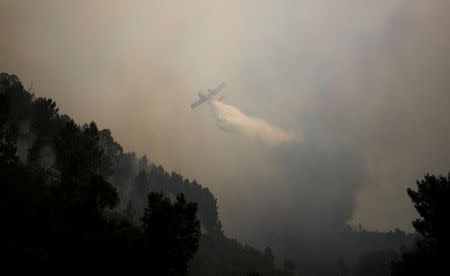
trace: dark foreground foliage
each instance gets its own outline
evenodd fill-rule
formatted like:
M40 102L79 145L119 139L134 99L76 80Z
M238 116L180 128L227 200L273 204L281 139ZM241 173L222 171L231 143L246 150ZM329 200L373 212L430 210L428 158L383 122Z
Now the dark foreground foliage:
M421 236L413 250L405 253L400 261L394 263L392 269L392 275L450 275L450 270L448 264L450 257L450 174L446 177L427 174L423 179L417 182L417 190L408 189L408 194L412 201L420 217L413 222L413 226Z
M29 267L34 268L62 267L67 268L96 268L102 271L133 270L147 271L151 275L346 275L391 275L408 275L445 275L445 261L449 259L450 177L426 175L419 183L417 191L409 189L408 193L421 217L413 223L421 237L413 251L405 249L403 254L398 253L399 248L410 243L413 237L399 230L386 233L346 230L330 234L337 244L327 247L337 250L328 250L324 247L312 246L308 239L287 241L291 248L287 258L277 262L271 249L267 248L262 252L225 236L220 222L217 201L210 191L195 181L191 181L174 172L170 173L150 161L146 156L139 158L134 153L126 152L113 138L109 129L99 130L94 122L80 126L67 115L61 115L55 103L50 99L36 97L25 90L16 76L2 73L0 77L0 241L3 256L0 260L1 268Z
M219 220L217 202L209 190L174 173L169 174L161 167L153 164L145 157L138 159L134 153L124 152L121 146L114 141L109 130L99 130L94 122L79 127L68 115L61 115L52 99L37 98L25 90L16 76L2 73L0 79L0 213L1 226L0 241L3 256L0 260L2 268L15 268L22 267L37 268L62 267L66 269L95 268L102 271L135 270L145 271L151 275L187 275L190 269L192 275L247 275L250 271L262 275L284 275L275 268L273 256L269 257L257 250L225 237Z
M5 257L1 260L4 266L30 265L40 267L102 267L107 268L132 265L143 268L150 266L156 275L185 275L187 271L187 264L197 250L200 234L200 226L196 215L197 207L196 203L187 202L181 193L173 203L161 194L150 193L141 226L135 226L124 218L112 219L104 213L118 205L119 197L115 189L101 173L108 165L103 156L103 151L99 143L99 132L94 122L81 128L68 117L59 115L55 104L50 100L40 98L36 99L24 90L15 76L1 75L0 96L1 107L0 120L0 164L1 186L0 215L2 226L1 244ZM19 146L28 147L22 161L16 154ZM27 139L33 142L26 145L20 141Z

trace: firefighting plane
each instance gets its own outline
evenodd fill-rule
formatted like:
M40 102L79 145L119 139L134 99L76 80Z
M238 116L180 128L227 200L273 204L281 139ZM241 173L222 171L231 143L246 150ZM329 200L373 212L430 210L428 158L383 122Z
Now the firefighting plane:
M200 92L198 94L199 99L195 102L191 104L191 108L193 109L202 104L203 103L215 98L216 96L220 91L221 90L226 87L226 83L222 83L214 89L212 90L208 89L208 94L206 95ZM223 100L223 96L215 99L217 99L219 101Z

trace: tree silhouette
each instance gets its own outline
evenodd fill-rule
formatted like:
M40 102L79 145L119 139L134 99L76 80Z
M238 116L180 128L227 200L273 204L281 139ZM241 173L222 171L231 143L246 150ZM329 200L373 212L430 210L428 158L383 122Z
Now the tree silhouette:
M175 202L173 203L161 193L155 193L153 192L148 194L148 203L142 221L142 225L144 233L144 239L149 251L149 260L153 266L157 275L187 275L187 264L198 248L200 236L200 223L196 216L197 208L197 204L186 201L183 194L178 195Z
M143 270L152 275L186 275L189 268L191 275L207 276L214 275L245 275L252 270L260 275L286 275L275 267L273 253L269 249L266 254L225 236L220 223L217 200L207 188L174 172L169 173L161 166L157 166L144 157L140 159L132 152L126 152L113 138L109 130L98 130L95 123L80 125L67 115L61 115L55 102L51 99L36 97L25 90L16 76L0 72L0 242L2 249L0 264L3 270L20 267L69 268L77 267L101 269L103 273L112 269ZM205 233L200 236L200 222ZM142 216L142 224L138 225Z
M7 95L4 91L0 91L0 155L2 164L0 165L3 167L9 164L14 164L18 162L18 159L16 155L16 148L15 141L16 137L8 124L12 117L9 97Z
M415 249L404 254L401 261L393 264L392 271L394 275L448 275L450 272L447 262L450 256L450 174L446 177L442 175L438 176L426 174L423 179L417 182L417 191L408 188L407 192L420 216L421 217L413 221L413 225L416 230L421 236L416 245Z

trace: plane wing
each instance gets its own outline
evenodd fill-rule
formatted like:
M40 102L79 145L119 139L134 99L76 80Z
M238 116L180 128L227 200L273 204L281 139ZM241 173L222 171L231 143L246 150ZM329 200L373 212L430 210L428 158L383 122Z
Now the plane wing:
M193 109L198 106L207 101L209 98L201 98L195 102L191 104L191 108Z
M226 85L224 82L222 83L214 89L212 90L208 90L209 92L208 97L210 97L216 95L221 90L226 87Z

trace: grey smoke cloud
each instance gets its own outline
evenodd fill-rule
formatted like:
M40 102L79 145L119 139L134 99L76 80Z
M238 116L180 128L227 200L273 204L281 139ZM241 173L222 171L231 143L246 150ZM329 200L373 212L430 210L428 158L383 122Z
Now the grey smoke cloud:
M109 128L124 148L151 156L154 161L208 186L218 198L222 219L227 233L248 240L265 227L267 232L300 232L306 222L325 216L325 221L318 220L313 224L319 229L351 220L371 229L411 228L411 220L416 215L404 190L426 171L445 173L450 167L450 132L448 103L450 62L449 54L450 2L446 0L384 0L376 1L344 0L340 1L324 0L272 1L268 0L118 1L67 1L49 0L33 1L0 1L0 70L18 74L25 85L33 82L33 93L55 99L61 109L81 123L95 120L101 128ZM245 135L226 135L214 127L214 120L205 107L192 112L188 106L197 87L210 87L224 79L234 85L225 95L246 114L282 125L282 130L304 136L304 143L285 142L276 147L268 147ZM250 135L255 138L274 130L266 125ZM274 216L281 219L276 225L267 219ZM275 141L285 140L286 135L277 135Z
M236 107L231 105L226 104L216 99L211 99L208 103L212 110L217 120L219 128L225 131L236 132L248 136L248 137L257 139L269 145L275 146L286 143L290 143L301 142L302 138L299 134L292 133L285 130L260 118L250 116L244 113Z

